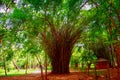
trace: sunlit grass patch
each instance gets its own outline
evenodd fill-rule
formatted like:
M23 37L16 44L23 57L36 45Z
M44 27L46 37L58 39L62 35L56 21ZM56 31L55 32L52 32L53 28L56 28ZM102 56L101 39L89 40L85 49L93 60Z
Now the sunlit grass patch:
M17 76L21 75L26 74L26 70L24 69L20 69L19 71L17 70L9 70L11 71L7 72L7 76ZM4 70L0 69L0 76L5 76ZM31 73L37 69L28 69L27 74Z

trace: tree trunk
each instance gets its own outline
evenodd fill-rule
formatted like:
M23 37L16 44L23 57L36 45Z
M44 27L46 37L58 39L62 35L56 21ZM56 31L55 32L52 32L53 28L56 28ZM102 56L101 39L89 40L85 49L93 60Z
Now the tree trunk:
M55 60L57 59L53 59L52 62L52 73L55 74L65 74L69 73L69 61L66 61L63 59L60 60L60 57L59 59Z
M3 57L4 64L3 65L5 76L7 76L7 72L6 61L6 57L4 52ZM2 49L1 52L2 54Z
M26 68L25 74L29 73L28 72L28 53L27 55L26 58L27 56L26 62L27 60L26 65L25 69Z
M75 68L78 68L78 62L75 62Z
M114 49L115 53L117 60L117 66L120 67L120 43L116 42L115 44L114 42L114 46L115 50Z
M51 59L52 63L51 61L52 69L52 73L55 74L68 74L69 72L69 66L70 58L72 54L70 53L71 51L69 50L60 49L60 48L61 47L57 48L55 55L53 55L53 57ZM70 51L70 52L69 52L69 51Z
M36 55L35 55L39 64L39 65L41 72L41 80L44 80L43 72L43 68L40 60L38 56Z
M16 70L17 69L19 72L19 68L14 61L14 59L12 62Z
M44 60L45 66L45 80L47 80L47 54L45 52L45 62Z
M4 68L5 76L7 76L7 73L6 62L4 62Z

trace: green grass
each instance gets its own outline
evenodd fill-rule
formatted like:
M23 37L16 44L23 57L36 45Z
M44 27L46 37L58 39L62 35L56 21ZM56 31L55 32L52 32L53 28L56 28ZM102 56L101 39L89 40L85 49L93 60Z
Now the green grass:
M10 70L8 73L7 71L7 76L17 76L25 74L26 70L24 69L20 69L19 71L17 70ZM5 76L4 70L0 69L0 76ZM36 70L34 69L28 69L28 73L27 71L28 74Z

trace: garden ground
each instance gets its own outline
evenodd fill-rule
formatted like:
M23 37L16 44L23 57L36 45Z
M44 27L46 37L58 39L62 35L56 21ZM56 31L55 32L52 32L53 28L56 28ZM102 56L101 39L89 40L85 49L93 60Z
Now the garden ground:
M91 76L79 71L80 72L76 71L73 71L69 74L59 75L55 75L54 73L54 75L49 73L47 77L48 79L49 80L96 80L95 76ZM0 76L0 80L41 80L40 77L40 73L39 72L35 73L36 72L29 74L25 75L15 76L1 77ZM115 80L119 80L120 76L120 74L116 73L118 72L118 69L110 69L110 79L107 77L106 79L106 76L102 75L102 74L98 76L97 80Z

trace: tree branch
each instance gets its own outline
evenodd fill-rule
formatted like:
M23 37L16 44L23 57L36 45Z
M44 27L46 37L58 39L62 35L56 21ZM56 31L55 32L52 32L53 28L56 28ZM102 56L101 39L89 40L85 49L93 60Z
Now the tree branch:
M89 0L86 0L80 7L81 10L86 4Z

